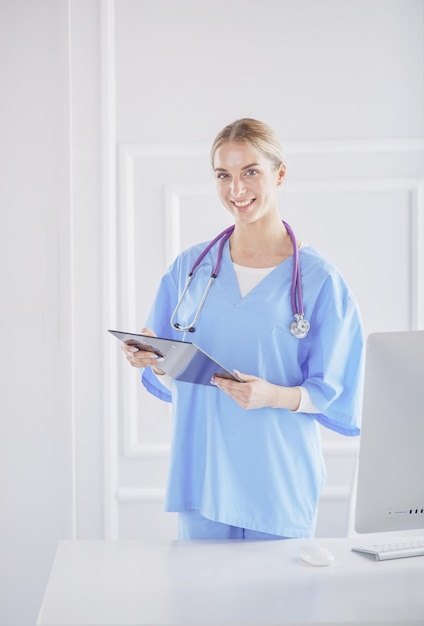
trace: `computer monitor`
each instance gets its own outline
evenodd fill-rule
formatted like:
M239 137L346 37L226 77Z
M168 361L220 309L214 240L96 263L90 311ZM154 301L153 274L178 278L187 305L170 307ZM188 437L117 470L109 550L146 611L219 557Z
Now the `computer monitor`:
M358 466L354 526L357 533L367 533L424 529L424 331L401 331L397 332L382 332L370 334L367 340L362 420Z

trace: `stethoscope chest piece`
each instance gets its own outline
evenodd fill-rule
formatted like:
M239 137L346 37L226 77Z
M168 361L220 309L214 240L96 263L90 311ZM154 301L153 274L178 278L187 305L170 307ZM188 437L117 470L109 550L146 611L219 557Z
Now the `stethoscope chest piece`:
M306 320L302 314L295 314L295 319L291 322L290 327L290 331L293 336L298 339L303 339L308 335L310 328L310 323Z

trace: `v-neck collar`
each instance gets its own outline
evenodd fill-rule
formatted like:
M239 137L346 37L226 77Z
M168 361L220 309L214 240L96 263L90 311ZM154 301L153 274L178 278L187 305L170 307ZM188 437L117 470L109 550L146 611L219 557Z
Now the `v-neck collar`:
M229 240L224 244L223 255L223 262L226 268L228 268L227 275L228 281L226 281L233 297L237 294L237 300L244 302L254 298L261 298L268 294L278 286L283 284L286 280L291 278L293 255L284 260L274 268L265 276L243 297L241 293L236 273L231 256L230 251ZM278 276L277 283L273 279Z

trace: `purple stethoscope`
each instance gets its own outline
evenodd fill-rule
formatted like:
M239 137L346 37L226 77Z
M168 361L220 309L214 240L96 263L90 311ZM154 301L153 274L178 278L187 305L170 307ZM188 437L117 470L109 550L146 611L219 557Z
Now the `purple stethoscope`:
M206 247L194 263L190 271L184 288L170 319L170 323L173 328L182 332L194 332L197 321L201 312L210 289L219 272L222 259L224 245L231 235L235 227L233 224L216 236ZM186 326L180 325L175 319L186 293L193 278L196 269L213 246L219 242L217 260L209 279L192 322ZM291 291L291 302L294 318L290 325L290 331L293 336L298 339L302 339L306 337L310 329L310 323L304 317L302 289L301 284L299 254L294 233L290 226L283 219L282 222L286 228L292 242L294 258Z

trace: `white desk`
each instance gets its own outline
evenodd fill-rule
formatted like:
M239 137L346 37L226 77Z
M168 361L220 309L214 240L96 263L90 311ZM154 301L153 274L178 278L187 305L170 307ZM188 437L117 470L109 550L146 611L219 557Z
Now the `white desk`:
M424 624L424 557L418 557L379 562L368 556L352 552L350 547L364 542L364 538L356 537L349 539L322 539L318 541L333 552L337 562L327 567L313 567L298 560L297 551L308 541L296 540L250 542L190 541L148 542L130 541L108 542L98 541L60 542L55 558L38 621L38 626L125 626L167 624L256 624L262 626L268 624L358 624L387 625Z

